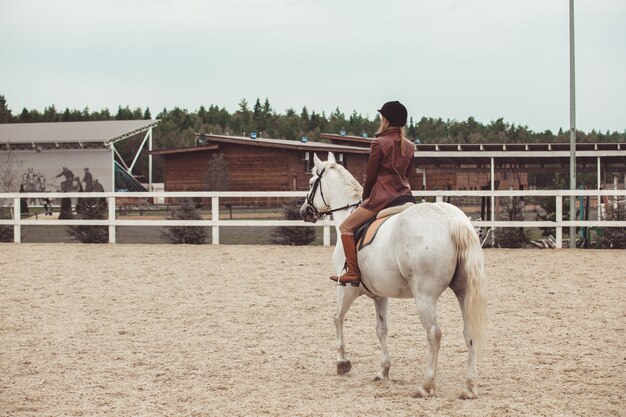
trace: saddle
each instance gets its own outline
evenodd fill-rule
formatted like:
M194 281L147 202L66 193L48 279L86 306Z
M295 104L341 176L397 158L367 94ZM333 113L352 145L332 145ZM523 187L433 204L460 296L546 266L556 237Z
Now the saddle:
M401 212L414 205L416 199L412 196L400 196L393 200L373 218L357 229L354 237L357 250L358 251L362 249L373 241L381 225L393 216Z

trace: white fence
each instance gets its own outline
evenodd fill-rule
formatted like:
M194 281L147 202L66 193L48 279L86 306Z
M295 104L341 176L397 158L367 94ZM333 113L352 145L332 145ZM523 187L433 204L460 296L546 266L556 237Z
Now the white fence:
M323 220L313 224L298 220L228 220L219 218L220 198L305 198L306 192L260 192L122 192L88 193L84 192L60 193L0 193L0 202L12 207L13 219L0 219L0 225L14 226L14 242L21 243L21 226L29 226L88 225L109 227L109 243L116 243L116 227L139 226L200 226L212 228L212 244L219 244L220 227L257 227L298 226L319 227L323 228L323 245L330 246L330 228L335 225L333 220ZM413 191L414 195L419 198L434 197L437 202L452 197L491 197L491 219L495 218L495 197L552 197L556 199L556 221L501 221L497 220L481 221L471 221L475 227L497 228L506 227L547 227L556 229L556 246L561 249L563 240L563 228L573 227L626 227L626 221L612 221L602 220L600 214L600 204L598 204L598 220L577 220L571 221L563 219L563 197L574 196L589 196L599 199L603 197L626 197L626 190L535 190L475 191L466 190L462 191ZM116 218L117 199L152 198L158 199L175 198L210 198L212 202L211 220L129 220ZM91 198L106 198L108 203L108 220L58 220L45 222L33 219L22 219L20 211L20 199L28 199Z

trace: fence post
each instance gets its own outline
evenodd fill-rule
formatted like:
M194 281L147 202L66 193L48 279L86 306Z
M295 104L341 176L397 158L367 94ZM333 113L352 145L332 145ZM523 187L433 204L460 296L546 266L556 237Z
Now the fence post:
M19 223L21 219L21 202L19 197L14 199L13 211L14 215L14 220L15 222L13 227L14 233L14 243L21 243L21 226Z
M326 246L330 246L330 227L327 223L323 228L323 245Z
M436 203L440 203L443 202L443 196L441 195L436 195Z
M558 195L554 198L556 198L556 208L555 219L557 224L556 229L556 248L561 249L563 245L562 238L562 232L563 232L561 224L562 220L562 203L563 201L562 196Z
M115 222L116 218L116 209L115 205L116 203L116 199L113 195L113 197L107 197L108 205L108 219L110 223L109 226L109 230L108 234L109 238L109 243L114 244L116 243L116 227L113 223Z
M211 206L212 210L212 221L215 222L212 227L212 244L219 245L219 224L214 224L219 222L219 197L217 196L212 197L212 202Z

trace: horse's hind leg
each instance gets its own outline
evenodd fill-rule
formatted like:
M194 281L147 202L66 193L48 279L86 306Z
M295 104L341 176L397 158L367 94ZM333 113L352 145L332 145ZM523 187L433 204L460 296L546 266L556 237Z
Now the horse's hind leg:
M388 298L384 297L376 297L374 301L376 309L376 332L380 343L381 353L381 368L374 380L389 380L389 371L391 362L388 350L387 340L388 334L387 318L388 308Z
M467 317L465 306L465 295L466 291L465 280L465 276L457 269L457 273L453 280L451 287L457 298L461 310L464 323L464 328L463 332L465 341L468 349L468 366L466 380L466 386L459 397L462 399L473 399L477 398L477 374L476 351L476 346L473 344Z
M334 319L336 330L336 347L338 356L337 357L337 374L347 374L351 369L351 363L348 359L345 350L344 333L343 331L344 319L347 312L356 298L360 295L359 287L355 287L350 285L351 286L339 286L338 296L339 296L338 302Z
M437 323L436 314L436 298L421 295L416 297L416 303L421 323L426 332L428 344L428 361L426 370L423 377L422 385L418 387L418 391L414 396L424 398L434 395L435 383L437 371L438 354L440 349L441 331Z

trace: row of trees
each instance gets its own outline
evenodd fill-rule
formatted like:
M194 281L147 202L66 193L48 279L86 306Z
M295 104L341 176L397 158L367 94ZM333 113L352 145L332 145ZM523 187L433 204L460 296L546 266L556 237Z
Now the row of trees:
M195 133L209 133L248 136L252 131L263 137L297 140L306 135L310 140L320 140L320 133L336 133L343 131L350 135L361 135L365 133L372 138L379 125L378 113L371 119L354 111L348 116L337 108L329 114L316 112L305 107L298 111L290 108L281 113L277 113L267 98L262 102L258 98L252 107L245 99L241 99L237 110L231 113L226 108L215 105L202 106L194 112L177 107L160 111L155 117L161 121L153 132L154 148L165 148L192 146L195 142ZM569 142L569 132L561 129L557 133L550 131L534 132L525 125L505 122L502 118L484 124L471 117L464 121L427 117L421 117L418 121L410 117L407 129L407 136L422 143L538 143ZM14 115L4 96L0 95L0 123L149 119L153 116L150 109L119 107L115 114L106 109L92 112L87 106L82 110L73 109L57 110L54 105L47 106L42 112L35 109L24 109ZM587 133L580 131L577 135L577 142L626 142L626 132L603 132L593 130ZM132 160L135 151L143 138L137 138L117 143L118 150L125 159ZM147 158L139 158L135 172L147 174ZM159 182L161 174L160 158L155 159L154 179Z
M238 109L231 113L223 107L215 105L203 106L193 112L177 107L170 110L164 109L155 116L162 121L154 133L154 138L161 147L172 147L191 144L197 132L248 136L253 130L264 137L298 140L302 135L317 140L322 132L337 133L342 130L351 135L374 134L379 124L378 113L371 119L355 111L347 115L337 108L329 114L312 112L305 106L299 112L291 108L279 114L266 98L263 103L258 98L252 107L244 98L240 101ZM502 118L484 124L471 117L462 121L428 117L422 117L417 121L410 117L406 132L410 139L419 139L421 143L488 143L569 142L569 132L562 129L555 133L551 131L534 132L525 125L505 122ZM152 115L150 109L119 107L114 114L107 109L92 112L87 106L82 110L73 109L57 110L54 105L46 106L42 112L35 109L24 109L18 114L13 114L4 96L0 95L0 123L18 123L41 122L109 120L151 119ZM581 142L616 142L626 140L626 132L602 132L594 130L588 133L578 132L577 140Z

